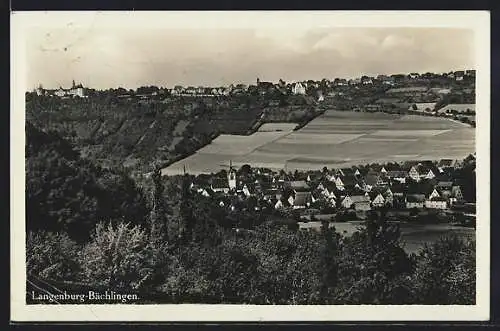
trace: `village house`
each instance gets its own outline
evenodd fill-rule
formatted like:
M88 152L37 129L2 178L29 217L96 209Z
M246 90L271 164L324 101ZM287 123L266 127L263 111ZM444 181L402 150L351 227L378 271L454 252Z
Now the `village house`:
M292 190L297 191L310 190L310 186L308 185L306 181L302 180L294 180L296 181L292 181L288 182L288 185Z
M390 180L404 184L406 182L407 172L406 172L403 170L389 170L386 175Z
M448 207L447 204L447 200L443 198L439 197L432 197L434 198L430 198L425 201L425 207L429 209L445 209Z
M455 70L454 75L455 80L460 81L462 81L464 79L465 73L464 71L456 71Z
M411 73L408 75L410 79L416 79L420 77L421 76L417 73Z
M361 78L357 78L353 79L350 79L348 82L349 85L353 85L353 86L361 84Z
M406 208L408 209L419 208L423 208L425 203L425 201L426 199L424 194L408 194L406 197Z
M334 86L348 86L348 81L346 79L342 79L336 78L334 81Z
M422 162L420 162L415 164L411 165L408 171L408 177L417 182L423 179L432 179L436 177L436 176L439 172L436 168L436 167L429 164L425 164ZM408 161L407 164L411 164Z
M251 196L255 194L255 186L250 183L244 183L242 189L242 193L247 197Z
M85 90L82 84L75 84L75 81L72 82L72 87L69 89L65 89L61 87L53 92L53 95L63 98L68 97L78 97L82 98L86 97L85 92ZM47 94L47 93L40 91L41 92L36 92L42 94Z
M386 205L386 201L384 197L381 192L372 192L370 196L372 201L371 200L372 207L377 208L378 208L382 207Z
M292 200L289 199L290 205L292 205L294 210L295 209L304 209L310 206L310 205L312 201L312 195L310 191L298 191L300 192L295 192L295 194L291 196Z
M475 77L476 75L476 70L466 70L465 73L465 75L471 77Z
M441 196L437 189L435 188L434 188L431 193L430 193L428 198L429 200L434 198L438 198L441 197Z
M352 203L353 201L354 209L357 211L367 211L371 210L371 202L369 196L362 194L364 195L354 195L351 197Z
M364 190L368 192L370 192L374 187L383 185L387 184L386 180L384 179L383 172L379 173L373 170L371 170L365 175L364 180Z
M262 81L261 82L259 78L257 78L256 85L257 90L259 94L263 95L274 92L276 90L276 86L271 82L266 82Z
M298 82L294 84L292 88L292 93L296 95L305 95L306 93L306 86L305 86L300 82Z
M377 78L377 80L381 82L383 85L394 86L395 84L395 78L391 76L383 75L378 75Z
M395 183L390 186L390 187L393 197L398 198L402 198L404 197L406 192L406 186L400 183Z
M459 185L455 185L450 181L441 181L436 184L432 193L429 198L437 197L445 199L448 203L450 205L462 200L463 196Z
M394 200L392 189L391 191L390 187L387 187L386 191L383 193L384 201L385 199L385 204L391 206L393 205L393 198Z
M217 193L221 192L225 194L227 194L230 190L229 185L227 180L220 178L213 178L212 181L210 188L215 192Z
M336 187L334 183L330 182L325 182L321 184L319 184L317 189L321 190L323 195L328 199L337 199L336 194L335 196Z
M274 207L276 210L282 210L286 208L290 207L290 205L287 199L281 198L282 199L278 199L275 204Z
M440 172L442 172L449 169L453 169L455 167L456 161L452 159L442 159L438 162L437 166Z
M281 199L282 193L281 195L281 191L275 188L270 188L272 189L268 189L263 192L263 197L262 197L264 200Z
M363 76L361 79L361 83L364 85L372 85L373 83L374 78L372 77Z

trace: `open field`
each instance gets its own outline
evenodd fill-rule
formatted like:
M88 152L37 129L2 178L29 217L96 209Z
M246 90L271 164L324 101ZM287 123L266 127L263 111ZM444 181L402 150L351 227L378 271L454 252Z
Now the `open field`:
M381 113L365 113L334 111L328 111L297 131L292 131L296 124L280 123L269 123L262 125L258 132L248 136L222 135L190 157L177 162L162 170L164 175L179 174L185 164L188 171L193 174L216 172L228 166L230 160L236 166L247 164L257 167L266 167L277 170L284 169L288 171L299 170L320 169L324 167L340 167L378 162L451 158L460 159L475 151L475 129L463 124L444 118L409 115L404 116Z
M290 133L287 131L278 131L276 132L256 132L253 134L248 136L236 135L221 135L215 139L212 143L199 150L198 153L209 154L220 154L241 155L245 155L250 153L257 148L270 143Z

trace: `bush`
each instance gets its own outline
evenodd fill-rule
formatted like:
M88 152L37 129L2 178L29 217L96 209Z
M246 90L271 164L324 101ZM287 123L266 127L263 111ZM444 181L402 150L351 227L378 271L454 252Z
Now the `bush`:
M132 227L127 223L121 222L115 227L110 223L106 226L102 223L98 224L90 242L84 247L81 257L81 261L84 278L88 281L98 285L116 289L125 289L142 290L150 284L155 276L156 266L160 263L164 263L162 251L162 247L156 247L149 244L149 239L147 233L139 226Z
M27 236L26 251L26 264L28 273L37 275L43 278L57 280L76 280L80 270L77 255L81 248L64 233L56 233L41 231L36 232L29 232Z
M414 277L415 290L418 294L417 303L424 304L475 304L475 287L476 283L475 262L475 242L462 240L456 235L451 235L439 239L434 244L426 246L421 252L418 257L418 265Z

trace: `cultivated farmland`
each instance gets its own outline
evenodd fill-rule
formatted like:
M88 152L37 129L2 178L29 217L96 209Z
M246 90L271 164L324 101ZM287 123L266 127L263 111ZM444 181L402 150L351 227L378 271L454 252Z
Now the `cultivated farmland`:
M190 157L177 162L162 170L165 175L179 174L185 166L190 173L204 173L217 172L227 166L231 160L236 167L245 164L274 169L284 169L288 171L312 169L320 169L324 167L340 167L377 162L453 158L462 158L475 151L475 129L464 124L444 118L374 113L328 111L297 131L293 131L295 124L285 123L268 123L261 126L258 132L248 136L222 135Z

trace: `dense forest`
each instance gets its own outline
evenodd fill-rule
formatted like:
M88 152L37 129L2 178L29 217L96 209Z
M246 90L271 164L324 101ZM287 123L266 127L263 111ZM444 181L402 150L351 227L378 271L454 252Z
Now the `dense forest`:
M475 243L453 236L445 237L424 248L417 254L407 254L397 224L387 222L384 210L371 213L367 221L354 235L346 238L325 223L320 232L301 231L276 219L276 215L249 211L232 214L207 200L199 199L188 187L188 176L161 177L157 168L143 184L135 182L124 168L105 168L81 156L81 151L70 141L56 133L28 122L26 151L27 265L28 273L49 280L82 283L93 287L141 293L139 303L235 303L258 304L475 304Z

